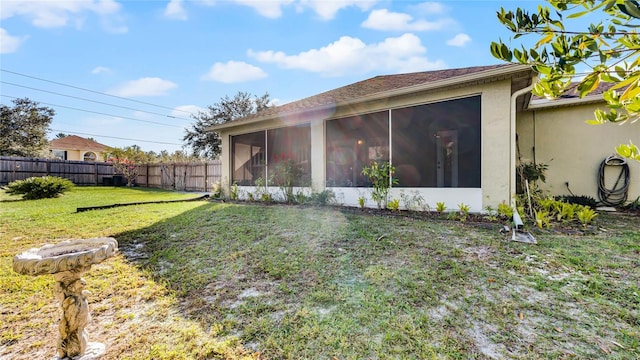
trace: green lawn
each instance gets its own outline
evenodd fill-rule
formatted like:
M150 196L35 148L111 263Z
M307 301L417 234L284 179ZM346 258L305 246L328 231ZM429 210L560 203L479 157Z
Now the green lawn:
M86 276L93 319L88 329L91 340L107 344L106 359L200 359L223 358L300 359L340 359L597 358L632 359L640 357L640 222L637 215L600 215L595 224L602 229L592 236L565 235L548 230L536 232L538 246L506 241L496 228L450 221L416 219L403 215L383 216L330 207L305 207L201 201L143 205L75 213L77 207L152 200L188 198L192 195L146 189L78 188L56 200L16 201L0 192L0 232L0 358L25 359L54 357L58 310L50 295L54 281L47 276L32 278L12 273L11 257L31 247L66 238L112 236L119 241L121 254L93 268Z

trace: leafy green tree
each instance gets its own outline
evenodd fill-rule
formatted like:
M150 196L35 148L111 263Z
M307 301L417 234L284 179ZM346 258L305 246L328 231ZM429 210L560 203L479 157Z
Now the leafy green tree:
M203 161L203 159L197 156L190 154L183 150L177 150L170 154L167 150L163 150L158 153L153 151L149 151L146 153L148 157L150 162L157 163L175 163L182 162L180 163L192 162L196 162Z
M536 13L530 13L520 8L515 11L506 11L502 7L497 14L498 20L514 34L512 41L524 35L533 34L538 41L530 48L522 44L511 48L500 40L491 44L491 52L493 56L504 61L531 65L540 76L532 91L535 95L548 98L556 98L566 91L577 82L577 90L581 98L595 91L603 83L614 84L602 95L607 104L608 111L599 109L594 113L595 118L586 122L590 124L636 122L640 117L640 38L636 30L640 25L640 6L636 0L548 0L554 11L545 6L539 6ZM569 28L577 19L591 14L604 15L607 20L590 24L586 30L578 31ZM618 154L633 159L640 160L640 149L631 142L617 147Z
M110 148L107 162L113 165L115 169L127 179L127 186L133 186L140 170L140 166L149 163L151 160L148 154L141 150L139 146L133 144L133 146L122 148Z
M7 156L35 157L40 156L43 150L48 144L46 136L47 131L55 113L53 109L46 107L39 106L38 103L27 98L22 98L13 100L14 106L0 105L0 155Z
M193 155L198 157L215 158L219 156L221 152L220 146L221 142L220 135L216 132L208 132L207 129L212 126L239 119L263 110L269 107L271 100L269 94L266 93L260 97L252 95L246 92L239 92L232 98L226 96L218 103L208 106L207 110L191 116L195 119L194 124L187 130L183 140Z

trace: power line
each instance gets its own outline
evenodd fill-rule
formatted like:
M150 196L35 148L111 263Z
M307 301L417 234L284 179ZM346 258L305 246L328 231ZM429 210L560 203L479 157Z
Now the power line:
M68 131L64 130L54 129L49 129L52 131L57 132L68 133L72 134L90 136L94 137L113 138L111 139L127 140L139 142L153 143L157 144L168 145L182 145L184 144L170 143L145 140L126 138L110 136L85 133Z
M82 109L61 105L37 101L37 102L41 104L64 108L79 111L96 114L116 117L129 120L147 123L160 125L164 126L182 128L181 126L163 123L147 120L138 119L124 116L116 115L105 113L88 110ZM0 94L0 96L9 98L18 99L18 97L10 96L11 95Z
M190 122L191 120L164 114L147 111L113 104L103 102L70 95L46 90L27 86L5 81L0 80L0 83L15 86L32 90L38 91L71 98L100 104L129 110L147 113L159 116L177 119Z
M193 113L185 110L177 109L155 104L114 95L101 92L80 87L62 83L38 77L20 73L0 68L0 71L10 73L16 75L34 79L51 83L72 88L89 92L120 99L129 101L160 108L168 109L174 111L178 111L186 113L193 115Z

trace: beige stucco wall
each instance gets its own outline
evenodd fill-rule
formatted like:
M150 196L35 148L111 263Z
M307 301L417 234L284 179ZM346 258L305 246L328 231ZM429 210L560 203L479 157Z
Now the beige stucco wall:
M565 185L567 181L573 194L590 196L598 200L598 170L602 161L608 156L614 153L617 145L631 141L636 144L640 144L640 124L619 125L615 124L591 125L586 124L585 120L594 118L593 113L597 107L605 108L603 103L543 109L519 113L517 117L517 129L522 161L534 161L549 164L545 183L540 187L553 195L570 195ZM640 161L627 161L630 166L631 182L629 190L629 200L633 200L640 196ZM606 186L613 186L619 173L618 168L606 167Z
M256 124L249 124L221 131L222 143L222 174L223 182L228 185L231 178L231 170L230 155L231 151L230 136L301 123L311 123L312 186L314 191L322 191L325 187L325 120L358 114L422 104L481 94L482 128L482 168L481 189L449 189L445 191L432 190L427 201L435 206L435 202L446 200L447 206L453 210L461 201L470 206L472 211L481 211L488 205L495 207L503 201L509 201L509 190L510 138L509 140L511 79L435 91L422 92L331 109L306 118L286 116ZM352 188L354 194L346 194L346 198L354 195L357 203L356 188ZM455 192L457 196L449 196Z
M97 155L95 160L96 162L100 162L104 161L104 154L100 152L96 151L76 150L64 150L67 151L67 160L74 161L84 161L84 155L88 152L92 152Z
M511 84L510 80L505 80L484 89L482 95L482 169L483 209L490 205L494 208L503 201L508 203L510 199L510 167L512 142L510 138L511 120L510 110Z
M318 192L324 190L325 186L325 175L326 171L325 162L326 153L325 148L325 135L324 121L318 120L310 124L311 138L311 172L312 176L311 183L313 191Z

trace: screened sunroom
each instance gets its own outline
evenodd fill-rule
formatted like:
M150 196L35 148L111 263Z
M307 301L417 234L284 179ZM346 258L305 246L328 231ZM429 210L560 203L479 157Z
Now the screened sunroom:
M296 191L308 194L329 189L335 193L338 203L348 206L360 206L359 198L366 198L365 206L372 207L378 206L370 197L372 187L367 177L362 174L362 168L374 162L389 162L396 170L393 177L397 180L389 193L389 200L403 198L409 195L421 198L433 208L439 202L444 202L450 210L463 203L475 211L510 200L512 192L515 140L512 94L531 83L531 71L526 67L514 65L492 66L384 76L363 81L261 112L246 118L213 127L209 130L221 132L223 177L229 186L236 184L246 195L255 192L257 187L264 187L278 198L278 166L284 162L294 164L300 171L295 183Z

